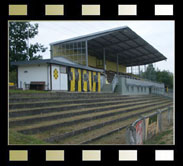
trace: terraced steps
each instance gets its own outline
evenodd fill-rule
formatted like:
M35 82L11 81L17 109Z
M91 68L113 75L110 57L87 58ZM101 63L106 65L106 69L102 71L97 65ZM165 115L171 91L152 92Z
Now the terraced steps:
M51 93L49 94L36 94L28 95L22 94L14 95L10 95L9 125L12 130L28 135L30 135L36 138L47 141L48 143L71 144L83 144L93 142L108 135L118 130L118 128L123 128L140 115L150 112L155 111L159 108L165 108L168 106L172 105L172 100L163 97L151 95L129 96L122 96L117 94L89 93ZM16 100L18 96L20 100Z
M46 99L43 101L34 101L30 103L31 102L27 103L23 102L22 104L22 102L16 103L10 103L9 105L9 109L13 110L14 109L30 108L39 107L43 107L47 106L46 107L58 105L70 104L74 104L78 103L76 104L89 103L95 103L109 101L110 98L110 101L118 101L124 99L122 100L129 99L129 96L115 96L112 98L108 97L98 98L97 97L93 99L92 98L90 99L71 99L73 100L68 99L52 100ZM138 99L143 98L144 98L143 96L139 96ZM130 99L134 98L134 99L137 97L133 96L135 97L130 97Z
M87 124L84 125L79 129L75 130L68 132L67 133L65 129L64 132L66 133L52 136L49 138L44 140L51 143L56 142L60 144L67 144L69 140L70 142L68 143L75 144L82 143L90 138L90 140L93 136L97 137L96 136L100 135L108 130L110 131L112 127L116 128L119 124L122 125L128 125L134 121L138 116L152 112L157 110L157 108L162 108L170 105L168 104L167 104L160 107L157 107L145 110L140 112L139 108L138 110L137 108L137 112L125 114L121 116L114 116L111 120L110 118L106 118L101 121L94 121L96 122L91 124L87 126L86 126ZM45 138L47 135L48 134L45 134ZM71 137L70 140L67 138ZM76 139L78 141L75 141L75 137ZM96 130L97 128L98 132ZM86 127L83 127L84 126ZM104 128L105 127L107 128ZM61 128L60 129L61 131Z
M91 106L85 104L81 106L87 106L82 109L79 106L79 109L78 110L76 106L74 109L68 109L71 107L67 107L67 109L65 110L66 107L55 107L57 108L55 112L54 110L55 106L51 111L46 110L49 108L43 108L44 110L42 113L42 109L21 110L11 111L11 109L9 115L10 113L11 120L19 120L23 119L28 120L29 118L33 118L36 119L36 117L40 117L44 118L45 116L54 115L52 116L58 115L62 115L58 117L60 118L63 117L67 117L77 115L93 112L101 111L110 109L119 108L119 106L121 106L126 107L131 105L138 104L137 102L149 101L149 99L137 99L139 98L132 100L128 99L117 102L110 103L110 106L109 106L104 103L100 104L93 108L93 105L89 105ZM153 98L150 100L157 100L160 98ZM43 114L45 111L46 113L47 114ZM30 116L31 112L33 112L32 115L31 114ZM22 116L25 114L25 115L23 118ZM40 112L41 110L41 113L38 112ZM82 105L78 105L80 106ZM73 108L72 106L71 108Z
M125 121L116 123L110 126L103 127L102 129L98 129L98 132L99 134L95 134L98 133L95 131L96 132L92 132L95 133L94 135L91 131L90 133L91 135L90 137L88 133L87 136L87 138L83 138L84 137L84 133L82 137L83 139L85 141L78 143L81 144L107 144L105 143L114 144L118 144L118 139L116 142L116 138L120 138L119 144L124 143L125 143L126 126L127 128L130 122L131 123L133 122L138 118L134 117L136 118L131 118ZM155 109L156 110L148 111L145 113L140 114L140 116L144 116L149 114L149 113L157 110ZM167 108L165 108L161 110L167 110ZM72 141L74 140L72 137ZM111 139L113 140L111 143Z
M98 119L106 117L111 117L111 116L120 114L124 113L123 111L119 111L113 112L113 109L112 111L107 113L105 112L100 112L89 114L77 116L73 118L74 117L71 117L55 121L51 122L53 121L46 122L46 124L43 122L42 124L40 121L39 125L31 125L31 129L28 129L30 128L25 126L23 127L27 129L21 130L22 133L27 134L33 134L41 132L48 130L49 130L62 126L67 126L83 122L88 121L95 120L93 119ZM155 104L145 104L142 106L140 106L140 108L149 107L153 106ZM125 112L134 111L133 107L132 109L127 109L129 110ZM156 104L160 104L162 102L160 102ZM139 108L137 107L135 106L135 108ZM167 103L166 101L165 103Z
M11 110L9 112L9 116L12 117L18 117L23 116L34 115L46 113L50 113L63 111L67 111L86 108L93 108L101 106L105 106L121 104L122 103L126 102L128 101L119 100L115 101L111 100L112 101L108 100L109 101L105 101L94 103L87 103L71 104L59 105L46 107L30 108L24 109L26 108L21 109ZM140 98L139 101L142 100L146 100L146 98ZM136 100L135 98L135 100L134 103Z
M11 93L9 94L9 98L12 99L23 99L27 98L25 99L32 98L40 98L47 97L45 98L54 97L73 97L71 98L76 97L91 97L95 96L99 97L108 96L112 97L113 96L120 96L120 94L108 93L101 93L89 92L85 93L81 92L49 92L47 93L15 93L17 94Z

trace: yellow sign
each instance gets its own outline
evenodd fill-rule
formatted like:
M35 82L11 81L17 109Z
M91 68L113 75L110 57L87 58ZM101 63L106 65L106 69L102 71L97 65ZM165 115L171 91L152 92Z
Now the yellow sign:
M56 80L58 77L58 70L56 69L55 68L53 73L55 73L53 75Z

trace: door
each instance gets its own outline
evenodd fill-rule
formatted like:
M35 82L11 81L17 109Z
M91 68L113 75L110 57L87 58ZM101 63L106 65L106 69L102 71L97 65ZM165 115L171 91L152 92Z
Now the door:
M59 81L60 83L59 79L60 81L59 74L59 66L52 65L51 70L52 68L52 90L60 90L60 84Z
M61 78L60 80L61 82L61 90L63 90L67 91L68 89L68 81L67 74L63 73L60 74Z

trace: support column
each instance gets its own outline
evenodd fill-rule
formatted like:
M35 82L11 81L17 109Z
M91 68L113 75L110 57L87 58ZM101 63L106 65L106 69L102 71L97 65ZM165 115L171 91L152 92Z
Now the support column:
M103 50L103 63L104 73L106 69L106 62L105 51L106 51L104 47Z
M86 39L85 44L85 54L86 60L85 58L87 68L88 66L88 41Z
M139 76L140 78L140 64L138 67Z
M119 66L118 55L117 56L117 76L119 73Z
M146 65L144 65L144 73L146 70Z

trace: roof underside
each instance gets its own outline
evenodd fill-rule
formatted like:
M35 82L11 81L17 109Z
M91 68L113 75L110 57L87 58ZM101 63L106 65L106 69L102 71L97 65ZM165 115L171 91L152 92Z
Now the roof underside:
M11 62L11 65L20 66L34 65L45 64L53 64L67 66L76 68L90 70L90 71L103 72L103 70L102 69L98 69L94 68L81 65L68 62L69 61L65 62L59 60L49 59L40 59L40 60L20 61L15 62Z
M59 44L66 43L81 41L88 41L88 51L89 55L95 56L99 58L99 59L103 59L103 51L105 47L105 50L106 60L112 61L115 62L117 61L117 55L118 57L118 63L128 67L128 66L132 66L143 65L152 63L167 59L164 55L163 55L156 49L147 42L128 27L126 26L109 30L79 37L68 40L53 43L50 45L55 45Z

